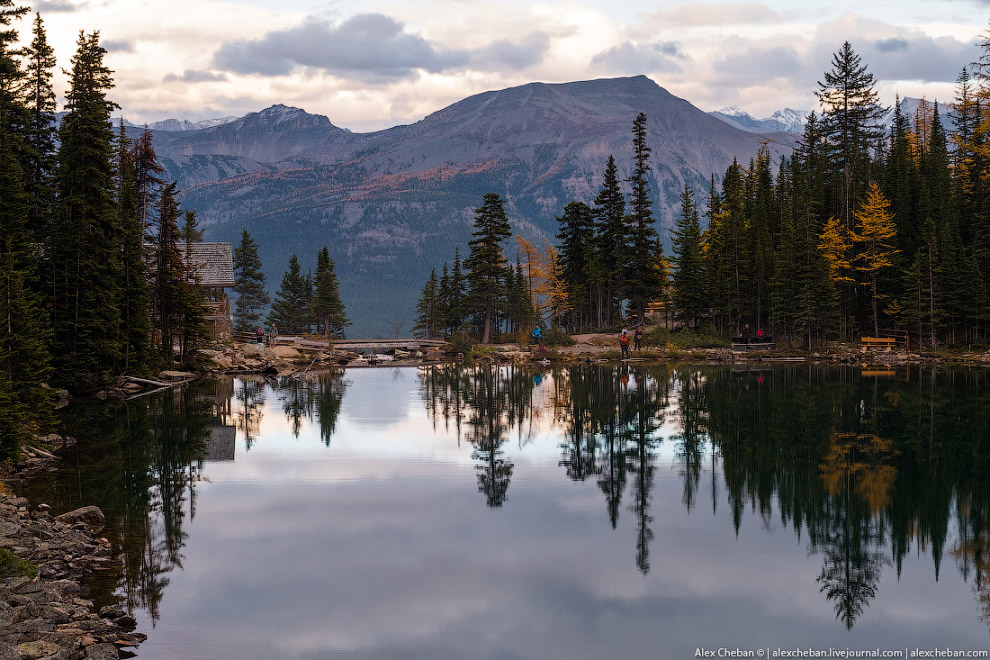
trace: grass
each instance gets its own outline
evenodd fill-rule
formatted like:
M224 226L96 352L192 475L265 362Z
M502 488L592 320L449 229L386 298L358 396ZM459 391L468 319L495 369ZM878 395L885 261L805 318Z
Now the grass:
M6 549L0 549L0 579L4 578L20 576L27 577L32 579L36 577L38 572L37 565L30 561L18 557Z

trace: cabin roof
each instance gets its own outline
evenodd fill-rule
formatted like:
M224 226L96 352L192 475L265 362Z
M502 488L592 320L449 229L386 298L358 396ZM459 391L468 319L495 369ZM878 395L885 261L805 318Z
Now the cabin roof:
M211 287L232 287L235 283L232 264L232 251L230 243L207 243L194 243L189 246L189 267L199 278L201 285ZM178 242L177 246L184 258L186 254L186 244Z

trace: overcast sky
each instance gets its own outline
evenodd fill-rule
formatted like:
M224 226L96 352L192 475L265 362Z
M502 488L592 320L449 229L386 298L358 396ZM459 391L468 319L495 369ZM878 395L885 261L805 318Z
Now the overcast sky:
M684 2L629 0L229 0L39 0L31 6L41 12L61 67L67 68L80 30L99 30L117 84L112 96L130 121L148 122L172 117L195 120L243 114L281 103L328 116L334 124L359 132L415 121L470 94L537 81L561 82L643 74L706 111L735 104L759 118L781 108L813 109L816 82L830 66L831 55L848 39L876 77L883 100L890 104L896 95L951 101L956 75L979 54L974 42L987 27L989 0L859 0ZM30 37L30 20L18 24L23 37ZM57 91L64 94L64 76L58 76Z

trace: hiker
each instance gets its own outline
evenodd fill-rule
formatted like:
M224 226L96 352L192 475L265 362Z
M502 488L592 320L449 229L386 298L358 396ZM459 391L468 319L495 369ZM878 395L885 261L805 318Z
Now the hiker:
M634 332L634 348L637 352L641 350L643 334L642 329L637 327Z
M620 336L619 340L621 352L621 358L624 359L628 358L628 348L629 340L628 335L625 330L624 330Z
M621 335L623 336L627 336L629 331L628 330L626 327L623 327L621 331Z
M750 327L747 323L743 328L742 336L748 345L750 339L751 333Z
M532 331L532 339L534 344L538 346L538 352L545 352L545 346L543 340L541 328L538 326Z
M275 346L277 340L278 334L278 330L275 324L271 323L269 330L269 346Z
M764 331L761 326L758 330L756 336L758 340L760 340L764 339L765 335Z
M264 343L265 333L261 325L259 325L256 330L255 335L256 333L256 343L260 344Z

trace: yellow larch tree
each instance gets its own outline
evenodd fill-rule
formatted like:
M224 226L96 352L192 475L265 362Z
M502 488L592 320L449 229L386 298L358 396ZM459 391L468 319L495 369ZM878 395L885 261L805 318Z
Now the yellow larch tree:
M880 190L877 182L871 182L866 200L858 211L853 213L856 220L856 230L852 235L853 242L860 245L861 249L854 259L854 268L862 274L864 279L859 282L870 289L874 332L879 335L879 304L883 297L878 289L879 272L883 269L893 265L893 256L900 252L891 242L897 233L893 214L889 212L890 203Z

